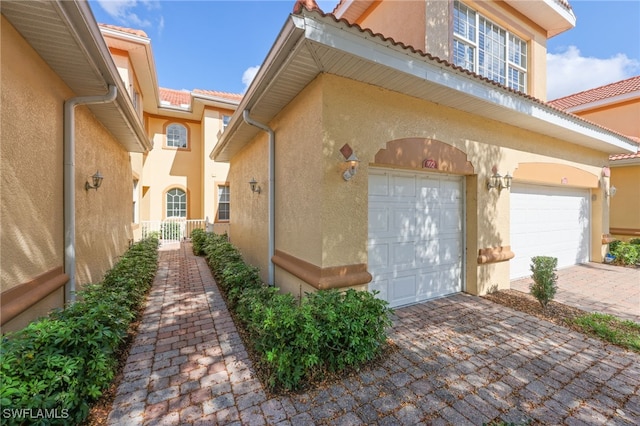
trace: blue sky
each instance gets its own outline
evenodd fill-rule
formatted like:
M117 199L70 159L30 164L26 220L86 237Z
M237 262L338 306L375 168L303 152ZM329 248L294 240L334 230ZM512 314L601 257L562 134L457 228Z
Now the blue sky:
M270 49L294 4L293 0L232 1L206 0L197 1L185 0L162 1L156 0L89 0L97 22L117 25L144 30L150 36L160 86L175 89L203 89L239 93L243 92ZM551 39L548 44L548 98L552 99L609 83L640 74L640 0L572 0L571 4L577 17L577 27ZM331 12L338 1L317 1L324 12Z

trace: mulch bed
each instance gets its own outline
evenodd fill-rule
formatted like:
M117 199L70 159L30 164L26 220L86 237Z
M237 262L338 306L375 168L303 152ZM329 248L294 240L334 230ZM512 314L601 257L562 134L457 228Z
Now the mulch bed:
M502 290L492 293L490 293L482 297L504 306L523 312L565 327L584 333L584 331L573 323L573 319L586 313L583 310L554 301L550 301L544 310L541 304L532 295L515 290Z

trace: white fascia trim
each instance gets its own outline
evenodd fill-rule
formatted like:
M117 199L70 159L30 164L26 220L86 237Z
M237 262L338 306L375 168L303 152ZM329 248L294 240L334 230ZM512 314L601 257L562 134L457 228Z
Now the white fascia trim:
M617 167L635 166L640 165L640 157L637 157L633 158L624 159L616 160L610 160L610 167L614 168Z
M335 10L334 16L339 19L343 18L344 15L348 10L354 2L356 0L347 0L340 4L340 5L336 11Z
M137 44L145 44L147 45L152 44L150 38L137 35L108 28L99 25L100 31L105 35L125 41Z
M235 101L225 98L214 96L207 95L199 93L191 92L192 96L194 100L202 101L206 105L235 110L238 106L240 102L239 101Z
M607 144L620 148L620 152L636 152L637 146L630 141L628 143L606 130L590 125L582 120L561 112L500 88L493 84L456 71L447 66L429 63L389 41L384 41L377 37L370 38L367 33L355 34L341 23L319 21L308 16L305 19L305 34L308 39L363 59L387 66L406 74L414 76L429 82L444 86L488 103L544 121L551 125L558 126L592 138L598 139ZM562 114L566 117L557 117ZM498 117L493 118L500 121Z
M613 104L620 103L635 99L640 99L640 90L639 90L604 99L583 104L568 108L563 111L574 113L607 106Z

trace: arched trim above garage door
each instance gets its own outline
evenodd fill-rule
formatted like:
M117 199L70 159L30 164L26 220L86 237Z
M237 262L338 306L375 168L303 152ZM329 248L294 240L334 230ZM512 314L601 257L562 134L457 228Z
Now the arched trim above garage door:
M558 164L537 162L520 163L513 173L513 180L517 181L534 183L552 185L565 185L570 187L585 188L597 188L599 185L599 179L597 175L588 172L575 167L562 164Z
M467 160L467 156L463 151L448 144L434 139L416 138L404 138L390 141L386 144L386 148L379 150L375 156L374 161L375 165L390 165L405 168L431 170L463 175L474 175L474 168L470 161Z

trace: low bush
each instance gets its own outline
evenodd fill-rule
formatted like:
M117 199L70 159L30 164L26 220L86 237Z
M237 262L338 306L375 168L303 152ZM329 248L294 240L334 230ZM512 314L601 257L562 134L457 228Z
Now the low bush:
M634 239L630 239L629 244L636 245L636 246L640 246L640 238L632 238Z
M639 261L640 257L640 245L631 242L627 243L625 242L617 241L610 244L609 252L615 257L614 263L621 265L635 265Z
M199 256L204 255L204 247L206 240L206 232L202 229L197 228L192 231L190 235L192 244L192 248L194 255Z
M266 384L272 389L290 390L299 388L305 383L322 377L326 373L337 373L349 368L357 368L379 355L387 341L386 329L391 325L390 315L391 311L386 302L376 298L374 294L362 291L349 290L342 292L335 290L325 290L306 295L299 302L290 294L282 294L275 288L266 286L261 282L258 269L244 264L239 251L226 240L207 233L204 249L205 256L221 288L226 292L229 305L244 328L250 343L260 358L261 370L266 372Z
M88 285L78 293L78 301L64 310L55 311L48 316L33 322L23 329L5 336L0 351L0 406L5 410L27 413L48 410L57 414L58 419L46 419L46 424L76 424L82 422L89 413L90 404L99 398L113 380L117 366L117 350L126 337L129 325L134 318L153 280L157 266L157 239L147 239L132 246L105 276L104 280L98 284ZM34 419L5 419L10 424L30 423Z
M557 258L545 256L537 256L532 258L531 270L533 274L532 276L533 282L530 287L531 294L538 300L544 309L545 309L549 301L553 300L554 297L557 290L557 274L555 273L557 266Z

